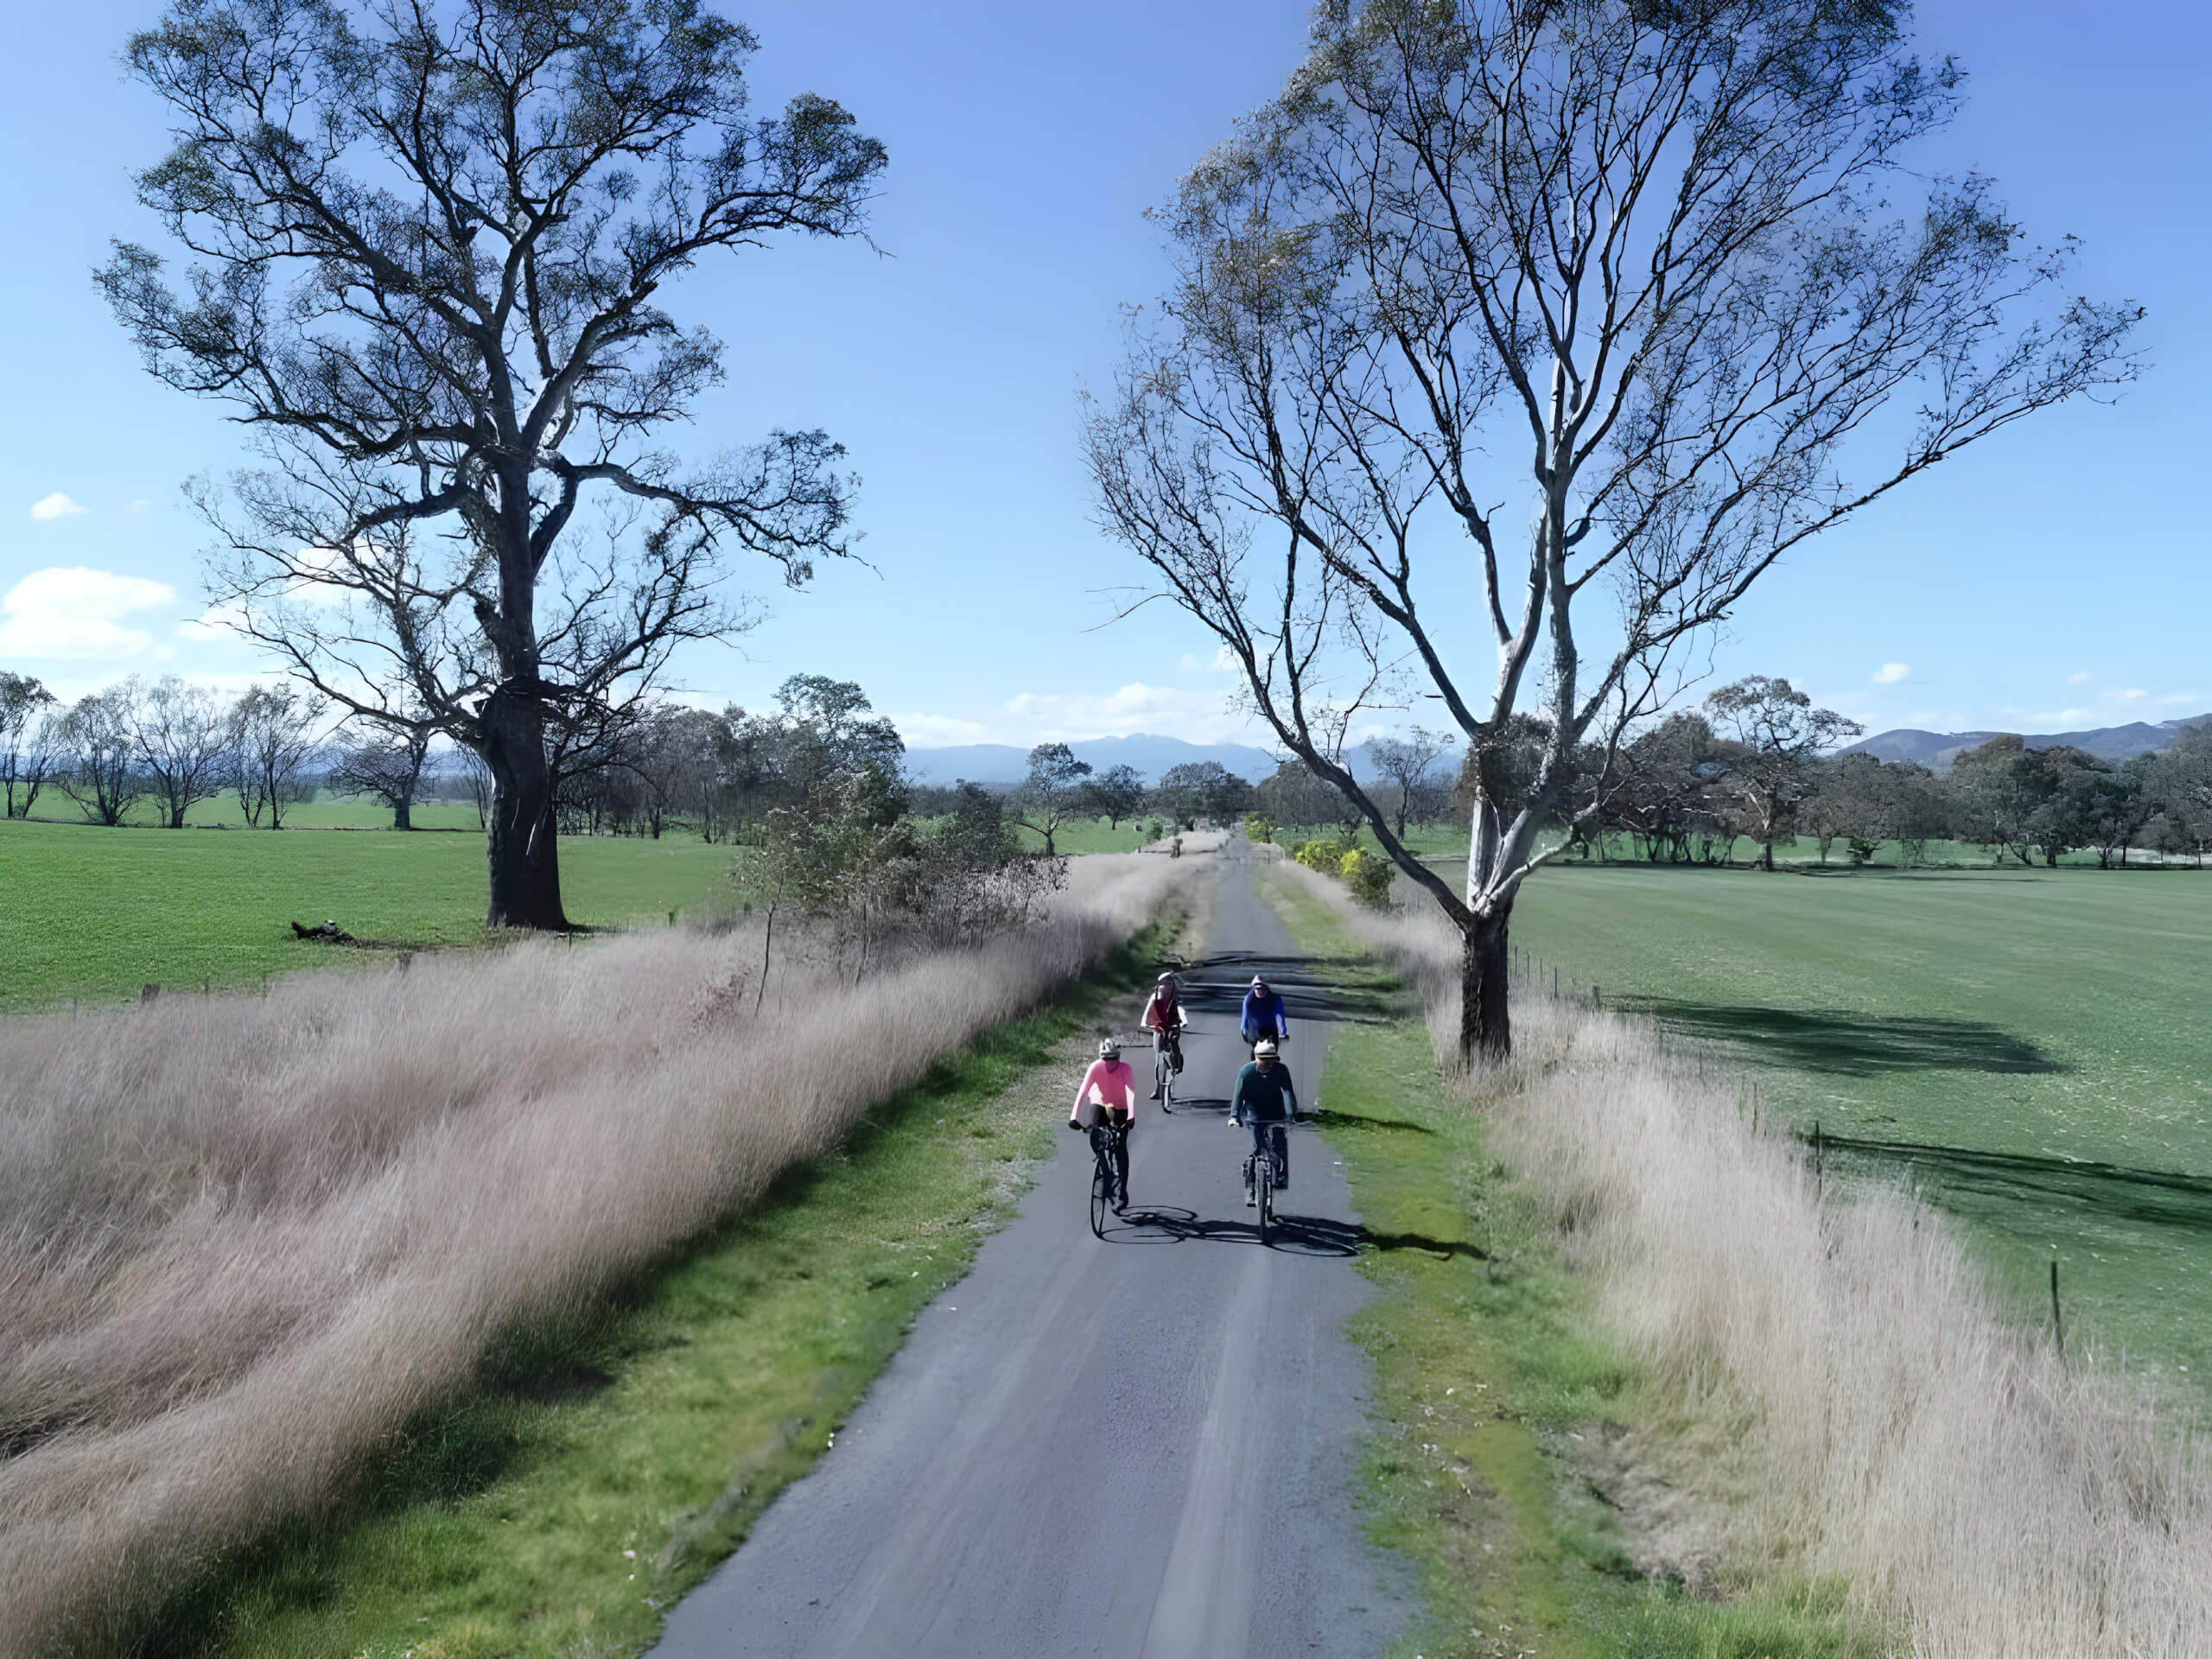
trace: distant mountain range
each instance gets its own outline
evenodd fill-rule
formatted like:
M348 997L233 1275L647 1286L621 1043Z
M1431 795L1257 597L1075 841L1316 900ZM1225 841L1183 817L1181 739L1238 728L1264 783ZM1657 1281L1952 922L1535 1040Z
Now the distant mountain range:
M1278 763L1274 756L1253 746L1233 743L1200 745L1173 738L1141 734L1074 741L1068 746L1077 758L1100 772L1123 763L1134 767L1147 784L1156 784L1166 771L1179 764L1212 760L1255 785L1274 774ZM908 749L906 756L908 775L919 784L946 785L960 780L997 785L1011 785L1027 776L1028 749L1011 745L980 744ZM1362 743L1344 751L1344 764L1363 780L1375 775L1367 746ZM1459 758L1456 748L1438 761L1433 776L1447 779L1456 773Z
M1213 760L1254 784L1274 773L1277 762L1265 752L1251 746L1231 743L1200 745L1173 738L1141 734L1074 741L1068 746L1077 758L1100 772L1124 763L1135 768L1147 784L1156 783L1162 773L1179 764ZM1010 745L979 744L909 749L906 756L908 775L919 783L946 785L961 779L988 785L1013 785L1027 775L1028 749Z
M2021 734L2024 746L2032 749L2071 745L2108 761L2122 761L2141 753L2168 748L2184 728L2212 719L2210 714L2152 723L2139 721L2115 727L2052 734ZM1943 734L1910 728L1881 733L1847 747L1843 753L1867 753L1888 761L1910 760L1941 772L1948 770L1955 755L2004 734L1990 730Z

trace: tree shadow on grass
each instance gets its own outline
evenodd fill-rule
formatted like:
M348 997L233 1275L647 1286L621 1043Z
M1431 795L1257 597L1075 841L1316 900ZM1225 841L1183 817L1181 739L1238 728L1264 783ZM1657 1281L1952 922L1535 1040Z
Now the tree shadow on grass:
M1969 1193L2009 1200L2035 1198L2074 1204L2108 1218L2212 1233L2212 1179L2041 1155L2006 1154L1959 1147L1822 1135L1825 1151L1929 1176L1932 1185L1951 1194Z
M1833 1074L1870 1076L1900 1071L1966 1071L2011 1074L2052 1074L2069 1068L2046 1054L2031 1040L1985 1022L1931 1016L1871 1015L1849 1011L1698 1004L1663 998L1626 997L1615 1006L1653 1015L1663 1028L1679 1034L1728 1043L1763 1063Z

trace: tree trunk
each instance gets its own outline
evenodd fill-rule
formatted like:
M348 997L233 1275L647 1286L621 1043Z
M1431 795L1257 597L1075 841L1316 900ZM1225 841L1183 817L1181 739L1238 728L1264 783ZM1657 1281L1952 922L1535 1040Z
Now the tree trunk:
M1478 920L1475 930L1463 936L1462 1004L1459 1046L1463 1062L1503 1059L1510 1055L1509 918L1503 914L1485 922Z
M393 804L394 820L392 828L396 830L411 830L411 802L403 799Z
M543 711L535 698L502 686L486 700L478 719L486 742L481 754L493 775L493 789L487 833L490 895L486 925L560 931L569 928L561 899L552 779L544 749Z

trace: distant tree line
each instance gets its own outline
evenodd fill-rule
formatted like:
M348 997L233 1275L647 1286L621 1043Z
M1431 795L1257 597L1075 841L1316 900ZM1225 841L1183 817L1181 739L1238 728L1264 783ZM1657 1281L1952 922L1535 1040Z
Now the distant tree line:
M290 687L253 688L234 699L169 675L149 684L135 676L65 705L36 678L0 671L0 784L7 817L28 817L43 792L65 797L89 822L116 826L142 801L151 800L162 826L182 829L194 805L230 792L250 824L279 829L289 810L320 786L326 712L319 701Z
M1613 756L1585 755L1583 765L1611 771L1600 812L1573 832L1583 851L1605 851L1604 836L1626 840L1632 857L1658 863L1720 863L1745 839L1759 847L1759 862L1771 869L1776 846L1802 837L1813 842L1818 861L1866 864L1885 843L1896 843L1902 864L1925 863L1932 842L1978 844L1995 860L2052 866L2066 855L2093 851L2102 867L2121 866L2137 850L2202 861L2212 849L2212 722L2189 728L2171 747L2114 763L2066 744L2029 748L2019 735L1999 735L1956 756L1948 772L1833 748L1859 728L1778 679L1754 677L1713 693L1701 709L1678 713L1623 745Z

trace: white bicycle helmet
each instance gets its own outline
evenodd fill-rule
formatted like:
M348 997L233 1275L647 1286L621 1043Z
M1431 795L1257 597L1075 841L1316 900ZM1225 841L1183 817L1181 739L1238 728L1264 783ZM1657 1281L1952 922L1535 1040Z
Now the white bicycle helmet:
M1117 1059L1120 1053L1120 1046L1115 1039L1109 1037L1101 1039L1098 1045L1098 1055L1101 1059Z
M1254 1059L1278 1057L1279 1051L1277 1042L1273 1038L1262 1038L1254 1046Z

